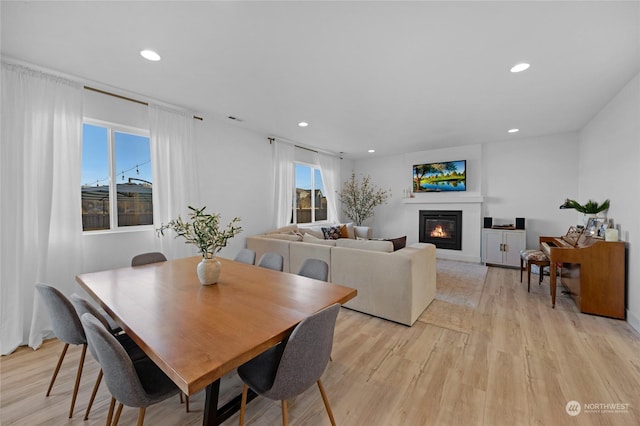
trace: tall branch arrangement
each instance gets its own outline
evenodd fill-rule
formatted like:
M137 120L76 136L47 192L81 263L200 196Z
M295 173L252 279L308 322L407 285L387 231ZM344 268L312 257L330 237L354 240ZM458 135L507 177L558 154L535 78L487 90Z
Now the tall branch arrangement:
M191 213L189 213L189 221L184 221L180 216L157 229L158 234L164 236L164 230L172 230L176 233L176 237L182 237L186 239L185 243L195 245L204 258L212 258L224 247L226 247L228 240L232 238L243 230L241 227L235 225L240 221L240 217L234 217L232 221L227 225L226 229L220 229L220 220L221 216L219 213L209 214L205 213L206 206L200 209L189 206Z
M391 190L383 190L372 184L370 176L363 176L361 181L356 179L355 173L352 173L351 178L344 183L341 191L337 192L338 197L342 204L344 214L352 220L359 226L367 219L373 216L373 209L379 205L385 204L390 196Z

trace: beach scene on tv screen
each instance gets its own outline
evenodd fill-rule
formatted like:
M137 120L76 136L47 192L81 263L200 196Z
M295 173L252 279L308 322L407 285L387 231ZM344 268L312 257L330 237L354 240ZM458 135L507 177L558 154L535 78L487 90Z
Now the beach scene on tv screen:
M466 191L466 161L454 161L422 164L413 166L413 192L434 192L457 191Z

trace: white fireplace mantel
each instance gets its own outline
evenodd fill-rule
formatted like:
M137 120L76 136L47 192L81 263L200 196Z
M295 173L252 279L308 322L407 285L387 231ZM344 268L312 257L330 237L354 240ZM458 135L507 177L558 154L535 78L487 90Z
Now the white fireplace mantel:
M444 196L424 197L420 196L420 197L407 198L403 198L402 201L403 204L460 204L475 203L473 204L481 203L485 200L483 196Z

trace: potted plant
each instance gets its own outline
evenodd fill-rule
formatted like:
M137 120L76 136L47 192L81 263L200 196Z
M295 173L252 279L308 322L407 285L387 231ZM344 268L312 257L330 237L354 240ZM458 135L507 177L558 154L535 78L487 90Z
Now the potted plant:
M189 206L189 218L186 222L180 216L157 229L158 235L164 236L164 230L172 230L176 233L176 237L183 237L186 244L194 244L203 258L197 267L198 278L203 285L215 284L219 278L220 270L220 263L215 257L218 252L227 245L227 241L242 231L241 227L236 225L240 222L240 218L236 217L222 230L220 226L221 215L217 213L209 214L205 212L206 207L196 208Z
M386 203L388 198L391 196L390 191L383 190L370 183L370 176L363 176L361 181L357 181L355 173L352 173L351 178L343 184L342 190L337 193L338 197L342 204L344 214L354 221L355 225L361 226L366 219L373 216L375 207Z
M586 227L589 217L596 217L600 213L609 209L610 203L609 199L607 199L602 203L600 204L592 200L588 200L588 202L583 205L574 200L570 199L566 199L563 205L560 206L560 209L574 209L584 215L584 224Z

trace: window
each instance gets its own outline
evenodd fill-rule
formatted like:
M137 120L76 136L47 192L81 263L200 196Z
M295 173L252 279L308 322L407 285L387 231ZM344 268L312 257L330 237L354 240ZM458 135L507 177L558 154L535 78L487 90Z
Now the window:
M82 181L81 191L82 197L82 222L84 231L105 230L153 224L152 177L149 136L148 132L104 123L85 121L83 126Z
M320 169L314 166L301 163L295 163L295 192L294 201L295 205L294 212L293 223L311 223L319 221L323 221L327 219L327 201L324 192L324 187Z

